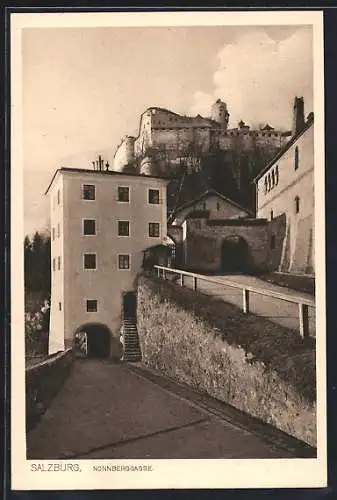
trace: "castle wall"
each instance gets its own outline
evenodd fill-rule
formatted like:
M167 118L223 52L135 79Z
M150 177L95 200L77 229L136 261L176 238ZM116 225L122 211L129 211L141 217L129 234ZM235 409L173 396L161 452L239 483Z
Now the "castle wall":
M125 137L118 148L115 153L113 169L117 171L123 171L124 167L131 164L134 160L134 156L135 148L134 146L135 142L135 138L131 137Z
M134 146L135 155L138 157L142 155L145 152L147 148L151 147L151 112L147 111L142 114L140 122L139 130L139 134L135 141Z
M207 152L210 147L210 132L208 128L194 128L190 127L188 128L182 127L184 128L170 128L152 129L152 146L155 148L160 148L164 143L166 149L184 154L190 147L193 152Z
M259 224L249 223L243 224L239 222L236 224L231 221L227 226L224 220L222 224L218 224L214 221L210 224L207 219L186 219L187 233L185 245L186 247L186 259L185 263L187 267L196 268L212 271L217 271L221 269L221 249L223 241L228 237L237 236L241 237L246 241L249 251L249 260L248 264L251 270L265 270L268 262L269 240L269 235L268 224L263 222Z
M270 150L271 154L283 146L290 139L283 132L275 130L251 130L246 126L230 129L212 119L199 116L193 117L182 116L161 108L150 108L141 115L139 134L134 144L134 153L136 157L141 157L152 149L152 154L159 155L157 162L162 162L165 169L169 165L173 166L179 159L193 155L197 156L212 151L247 151L257 149ZM117 155L123 157L123 153L118 151ZM120 159L116 163L119 170Z

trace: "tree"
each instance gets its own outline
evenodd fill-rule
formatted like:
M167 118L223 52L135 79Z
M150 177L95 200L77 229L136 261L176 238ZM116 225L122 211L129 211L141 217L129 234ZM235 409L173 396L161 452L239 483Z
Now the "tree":
M24 240L24 266L25 288L27 292L43 292L44 297L49 297L50 293L51 278L50 277L50 261L51 257L50 252L50 236L41 234L37 230L31 240L27 235Z

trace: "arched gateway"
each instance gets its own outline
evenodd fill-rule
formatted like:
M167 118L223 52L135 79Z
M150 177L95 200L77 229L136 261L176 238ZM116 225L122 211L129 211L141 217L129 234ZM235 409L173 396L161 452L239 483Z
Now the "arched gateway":
M226 238L222 241L221 248L221 272L249 272L249 247L246 241L242 236L233 235Z
M76 350L80 355L93 358L107 358L110 356L111 350L112 335L110 330L106 325L99 323L88 323L83 325L82 325L75 331L75 335L74 337Z

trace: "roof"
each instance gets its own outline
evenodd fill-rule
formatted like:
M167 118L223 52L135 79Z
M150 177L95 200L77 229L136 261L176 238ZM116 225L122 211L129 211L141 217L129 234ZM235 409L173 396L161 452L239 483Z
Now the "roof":
M141 114L144 114L149 111L152 110L156 110L171 114L175 115L176 116L182 116L178 114L177 113L172 111L165 108L154 106L152 106L148 108Z
M218 125L218 122L217 122L211 118L207 117L204 117L199 114L195 115L197 116L192 116L182 115L172 111L165 108L153 106L146 109L146 110L141 116L147 112L152 110L156 110L173 115L182 119L183 120L188 120L192 121L197 119L205 121L211 124L213 124L213 123Z
M169 220L173 220L178 213L183 210L206 198L210 196L216 196L241 210L246 211L249 215L253 215L251 211L232 200L228 198L220 193L212 189L209 189L202 194L198 197L190 201L185 203L179 207L170 215Z
M314 118L312 114L312 118L308 120L303 128L294 135L292 137L268 163L264 169L253 179L254 184L255 183L273 166L275 162L281 158L299 138L302 135L312 126L314 122Z
M136 173L130 172L120 172L112 170L106 171L102 171L90 169L84 169L68 167L61 167L55 171L49 184L45 192L45 196L47 194L50 188L53 183L56 176L59 172L63 172L84 173L89 173L94 175L111 176L120 176L150 178L154 178L162 180L167 182L170 180L162 176L147 175L139 174L137 171Z
M268 219L256 218L238 218L234 219L210 219L205 222L209 226L252 226L265 225L269 223Z

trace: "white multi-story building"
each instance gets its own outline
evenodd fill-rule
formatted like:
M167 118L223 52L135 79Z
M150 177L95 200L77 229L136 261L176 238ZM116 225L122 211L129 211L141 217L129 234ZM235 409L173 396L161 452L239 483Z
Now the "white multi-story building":
M303 99L296 98L294 106L294 119L293 136L289 141L258 176L255 180L256 184L256 214L258 218L265 218L271 221L271 246L275 254L275 263L279 271L315 275L314 246L314 209L315 205L314 194L314 117L311 112L305 122L303 108Z
M127 310L135 307L136 278L142 267L144 250L163 243L166 238L167 223L166 216L166 180L158 177L110 171L99 171L70 168L62 168L56 171L46 192L50 195L51 221L51 258L52 272L49 353L51 354L71 346L76 333L84 330L91 334L92 350L97 352L102 349L111 353L114 338L119 338L123 315L135 316L135 311ZM93 345L101 335L100 345ZM105 334L105 348L102 339Z

